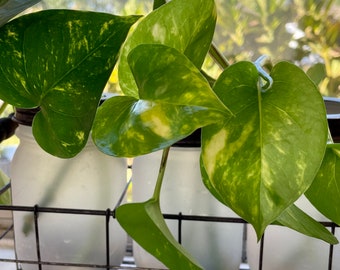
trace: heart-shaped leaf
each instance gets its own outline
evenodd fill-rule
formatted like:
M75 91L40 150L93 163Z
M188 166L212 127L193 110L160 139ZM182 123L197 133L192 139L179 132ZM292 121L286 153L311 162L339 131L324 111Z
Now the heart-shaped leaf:
M122 17L101 13L64 10L48 10L20 17L4 26L0 29L0 60L2 64L0 68L0 98L17 107L27 108L40 107L41 109L34 120L33 127L34 136L41 147L48 152L59 157L72 157L81 150L86 143L102 91L111 73L117 59L117 55L131 25L136 21L138 17Z
M117 156L135 156L162 149L187 136L201 126L216 122L219 118L223 119L227 118L230 112L217 97L204 77L188 58L173 48L158 44L145 44L137 47L130 53L129 62L139 88L140 100L126 96L119 96L108 99L99 109L94 124L92 133L95 144L106 154Z
M146 250L161 261L170 269L182 270L195 269L203 269L187 251L178 243L169 230L165 222L159 206L159 200L151 199L143 203L132 203L123 205L117 208L116 213L116 217L119 223L130 236Z
M118 69L120 86L125 94L131 96L138 98L138 90L128 64L127 59L128 55L132 49L141 44L153 44L151 43L163 44L175 48L186 55L198 68L200 68L209 49L214 32L216 21L216 14L214 0L173 0L160 7L149 14L142 20L138 24L127 40L123 47Z
M305 194L310 201L322 214L336 223L340 226L340 207L339 203L340 199L340 144L330 144L327 148L325 156L321 167L317 175L312 184Z
M219 123L202 128L202 165L206 173L205 184L216 197L253 225L259 238L266 226L272 222L310 186L321 164L327 141L327 122L323 99L315 86L302 70L291 64L284 62L277 64L270 73L274 83L271 88L264 93L258 87L258 71L252 63L246 62L241 62L227 68L215 84L214 89L217 95L232 112L234 116Z

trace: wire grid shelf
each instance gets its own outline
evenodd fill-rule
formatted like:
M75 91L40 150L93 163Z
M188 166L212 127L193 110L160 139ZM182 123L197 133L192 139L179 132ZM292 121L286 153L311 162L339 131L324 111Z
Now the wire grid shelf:
M110 221L114 219L115 213L115 209L97 210L59 208L31 206L0 205L0 211L13 211L30 212L34 214L35 242L35 247L37 256L37 260L26 260L2 258L0 253L0 262L12 263L17 265L18 270L20 270L19 264L32 264L37 265L39 270L43 270L44 266L51 265L63 267L67 270L67 267L89 268L98 269L116 269L120 270L129 269L156 269L154 268L141 268L134 265L132 246L131 239L128 240L126 250L126 254L122 263L120 266L110 265L109 225ZM58 262L44 261L41 257L41 251L39 243L39 213L51 213L60 214L101 216L105 219L106 225L105 235L106 243L106 264L86 264L78 263ZM178 233L178 242L182 244L182 226L183 222L196 222L229 223L236 223L244 226L247 222L240 218L211 216L189 215L184 215L181 213L176 214L163 214L164 218L168 220L173 220L177 221ZM265 233L260 241L260 246L258 260L258 270L263 270L263 264L265 240ZM333 270L333 245L329 244L328 266L327 270ZM321 224L330 229L334 235L339 226L332 222L320 222ZM0 232L0 241L6 237L9 233L13 231L13 224L12 224ZM0 195L10 188L10 184L8 184L0 189ZM128 183L121 199L124 197L129 183ZM116 207L120 204L118 203Z

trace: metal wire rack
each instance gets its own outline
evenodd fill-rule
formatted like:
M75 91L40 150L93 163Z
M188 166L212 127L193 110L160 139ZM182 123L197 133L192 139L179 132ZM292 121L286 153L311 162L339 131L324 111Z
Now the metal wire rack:
M34 214L35 240L35 245L37 256L37 260L26 260L2 258L0 252L0 262L4 262L16 264L18 269L20 269L20 264L33 264L37 265L39 270L43 270L45 265L53 265L63 267L65 267L60 269L67 269L67 267L79 267L79 269L86 267L96 269L117 269L121 270L128 269L152 269L150 268L137 268L134 264L131 240L127 242L126 257L125 255L122 265L110 265L109 224L114 218L115 210L109 209L100 210L74 209L43 207L37 205L31 206L0 205L0 211L17 211L30 212ZM89 215L100 216L105 219L106 225L105 235L106 243L106 262L103 264L81 264L65 262L59 262L43 261L40 255L41 251L39 243L39 213L48 213L78 215ZM182 243L182 226L183 222L196 222L229 223L237 223L241 226L247 223L243 219L239 218L209 216L185 215L180 213L176 214L164 214L164 219L176 220L178 225L178 242ZM263 270L263 264L265 240L265 236L264 234L260 242L260 247L258 259L258 269ZM333 270L333 245L329 244L328 270ZM334 235L338 227L339 226L332 222L319 222L329 228ZM0 233L0 241L13 231L13 224L6 228ZM0 189L0 195L10 188L10 184L8 184ZM122 196L123 197L125 195L126 189Z

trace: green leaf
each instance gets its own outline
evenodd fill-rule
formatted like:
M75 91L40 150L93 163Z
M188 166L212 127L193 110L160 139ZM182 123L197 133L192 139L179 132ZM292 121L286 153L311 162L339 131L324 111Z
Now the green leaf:
M337 244L338 242L337 238L328 230L321 224L305 213L303 211L293 204L280 214L280 215L274 223L276 224L285 226L304 234L308 236L320 239L328 243L333 244Z
M4 26L0 30L0 60L2 64L0 68L0 98L17 107L27 108L40 107L41 111L36 116L33 123L33 133L38 143L45 151L60 157L71 157L78 153L86 144L102 91L109 77L116 62L118 53L130 27L139 17L122 17L101 13L64 10L48 10L20 17Z
M200 127L215 122L219 119L226 119L231 113L221 102L211 88L208 82L195 66L191 63L189 59L175 49L159 44L151 44L137 46L129 56L130 65L139 89L140 100L126 96L117 96L107 100L98 110L94 124L92 134L95 144L106 154L117 156L135 156L162 149L187 136Z
M130 236L146 250L160 260L170 269L182 270L195 269L203 269L179 243L178 243L169 230L165 222L159 206L159 200L151 199L143 203L132 203L123 205L117 208L116 213L116 217L119 223Z
M305 194L309 200L322 214L336 223L340 226L340 207L339 203L340 199L340 144L330 144L327 148L326 153L319 171L312 184Z
M227 107L231 110L234 116L219 123L202 128L202 165L206 173L205 184L215 196L239 215L253 225L259 238L266 226L272 222L310 186L321 164L327 141L327 122L323 99L315 86L302 70L291 64L284 62L278 64L272 69L271 76L274 82L272 87L264 93L258 87L258 74L254 64L247 62L241 62L227 68L214 85L214 90Z
M10 191L8 190L1 194L0 195L0 205L8 205L12 202L11 201ZM0 171L0 189L10 182L10 180L8 176L1 170Z
M136 86L127 61L128 55L132 49L141 44L163 44L175 48L186 55L198 68L200 68L209 49L214 32L216 21L216 14L215 5L213 0L173 0L160 7L149 14L142 20L138 24L127 40L123 47L118 69L120 86L125 94L138 98L138 90Z
M321 63L317 63L308 69L307 73L309 76L314 82L314 83L318 85L327 75L326 72L325 64Z
M293 204L284 210L272 224L285 226L308 236L320 239L327 242L331 244L336 244L339 242L334 235L321 224L305 213L300 209ZM201 159L201 169L203 182L216 198L223 203L223 199L220 195L211 185Z
M165 4L166 4L166 0L154 0L153 3L153 9L156 9Z

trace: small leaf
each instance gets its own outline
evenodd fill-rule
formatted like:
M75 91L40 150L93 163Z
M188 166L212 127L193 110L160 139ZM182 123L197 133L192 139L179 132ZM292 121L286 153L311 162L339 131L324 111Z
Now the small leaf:
M307 73L309 76L314 82L317 85L322 82L322 81L326 76L327 75L326 73L325 64L321 63L317 63L308 69Z
M199 265L176 240L167 227L160 209L159 202L153 199L151 199L143 203L132 203L123 205L117 208L116 213L116 217L119 223L130 236L147 251L150 253L166 265L170 269L182 270L197 269L203 269Z
M340 226L340 207L339 203L340 199L340 144L330 144L327 148L326 153L319 171L312 184L306 192L305 195L309 200L322 214L336 223Z
M289 207L282 213L280 215L274 223L275 224L282 225L290 228L311 237L317 238L331 244L337 244L338 242L337 238L328 230L321 224L305 213L303 211L293 204Z
M164 148L189 135L202 126L216 122L220 118L226 118L230 113L213 91L205 78L199 71L183 54L172 48L162 45L150 44L137 46L129 55L129 61L138 86L141 99L126 96L114 97L106 101L98 110L94 124L92 134L95 144L106 154L117 156L135 156L144 154Z
M160 7L149 14L145 18L141 20L128 38L122 49L118 69L120 86L125 94L131 96L138 98L138 90L128 64L127 58L132 49L141 44L163 44L174 48L183 53L199 68L200 68L209 49L214 32L216 21L216 14L214 0L173 0Z
M71 157L78 153L86 144L102 91L109 77L116 62L118 53L130 27L139 17L120 17L109 14L66 10L47 10L20 17L3 26L0 30L0 60L2 64L0 68L0 98L17 107L27 108L40 107L41 111L37 115L33 123L33 133L38 143L45 151L60 157Z
M253 225L260 238L266 226L272 222L310 186L321 164L327 141L327 122L323 99L315 86L302 70L291 64L284 62L275 65L270 75L274 82L272 87L264 93L258 89L258 74L254 64L247 62L240 62L227 68L217 81L214 88L221 101L230 109L234 116L209 126L202 127L202 165L206 171L205 184L218 199L231 208L239 215Z

